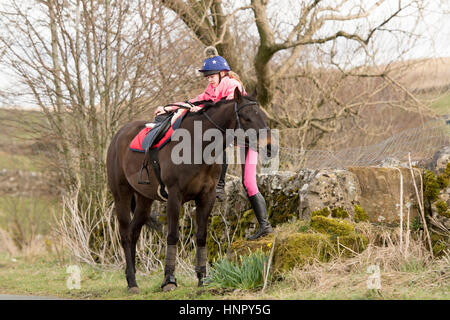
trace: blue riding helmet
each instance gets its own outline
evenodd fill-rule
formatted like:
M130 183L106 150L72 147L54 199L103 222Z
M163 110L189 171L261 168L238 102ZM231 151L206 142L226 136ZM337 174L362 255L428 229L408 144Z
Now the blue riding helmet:
M203 62L202 69L198 72L202 72L205 77L214 74L218 73L221 71L230 71L230 68L226 60L221 56L213 56L215 57L208 58Z

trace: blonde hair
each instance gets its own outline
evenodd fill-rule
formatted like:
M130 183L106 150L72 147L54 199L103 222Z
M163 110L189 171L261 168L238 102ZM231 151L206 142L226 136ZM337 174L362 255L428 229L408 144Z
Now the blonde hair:
M227 74L229 77L234 79L238 81L241 85L242 89L244 89L244 86L241 80L240 79L239 75L233 71L228 71Z

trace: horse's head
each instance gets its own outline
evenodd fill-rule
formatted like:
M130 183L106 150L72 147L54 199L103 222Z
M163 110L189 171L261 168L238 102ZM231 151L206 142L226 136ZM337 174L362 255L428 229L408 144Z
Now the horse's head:
M266 115L262 109L260 108L256 98L256 91L252 94L248 96L241 94L238 88L236 88L234 94L236 122L236 128L243 129L245 133L252 132L256 133L256 137L263 148L267 148L266 153L270 158L271 150L271 139L270 130L267 125L266 119L267 119ZM246 137L251 139L251 133Z

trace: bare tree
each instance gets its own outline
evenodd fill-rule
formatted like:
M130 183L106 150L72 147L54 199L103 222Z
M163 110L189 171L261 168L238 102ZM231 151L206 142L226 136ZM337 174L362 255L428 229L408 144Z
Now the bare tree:
M1 11L3 35L1 42L6 49L3 62L16 73L23 100L38 106L45 113L48 124L42 129L55 144L54 166L60 173L67 191L82 187L89 194L106 194L105 167L106 150L113 135L123 123L162 103L167 103L186 94L177 87L189 91L194 74L189 60L196 54L195 45L180 29L180 24L163 11L157 4L149 0L124 1L120 0L93 1L87 0L69 0L65 1L47 0L24 4L19 1L12 1ZM10 90L17 92L17 87Z
M49 143L52 151L49 161L50 170L58 172L59 181L53 186L62 188L64 198L74 202L76 211L64 206L60 219L68 216L79 223L66 230L58 230L60 235L82 234L86 241L89 259L101 263L106 256L116 255L113 241L115 220L106 218L112 213L111 197L107 187L105 165L107 148L113 136L123 124L139 117L153 118L151 111L155 106L185 99L198 87L193 80L197 75L190 61L200 59L201 51L187 34L182 24L161 8L154 0L106 0L102 1L84 0L44 0L25 3L13 0L0 9L0 45L5 48L2 65L6 69L15 73L15 83L7 89L10 94L16 95L16 103L25 103L39 107L47 122L32 126L31 130L39 130ZM66 237L70 248L78 239Z
M414 0L393 2L384 0L378 1L323 1L319 0L299 1L281 1L255 0L232 2L217 0L163 0L162 3L179 17L203 45L215 45L221 55L227 59L232 69L239 73L248 88L257 87L259 100L273 126L280 128L301 128L297 132L303 142L306 132L316 131L315 140L327 133L335 131L340 119L356 116L361 106L387 103L398 106L417 108L421 103L393 76L400 68L393 69L390 62L401 59L417 38L415 27L427 2ZM381 94L387 87L398 93L393 101L385 101ZM392 46L384 48L391 56L380 60L382 42L390 42ZM358 87L364 91L351 90L343 93L343 87L348 88L362 80L367 85ZM373 68L382 62L384 68ZM243 57L248 58L250 63L243 63ZM338 96L346 95L345 100Z

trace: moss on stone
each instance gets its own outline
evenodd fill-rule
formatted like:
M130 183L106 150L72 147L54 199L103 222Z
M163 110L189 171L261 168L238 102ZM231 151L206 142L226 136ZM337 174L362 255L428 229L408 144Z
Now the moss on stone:
M438 197L440 190L440 186L435 175L432 171L425 170L424 177L423 176L424 186L424 197L425 197L431 202L433 202L438 199Z
M233 242L228 251L227 255L230 259L234 259L242 255L247 255L253 252L260 250L264 252L270 252L272 245L274 236L271 234L268 236L251 241L249 241L242 239Z
M449 186L450 178L450 162L448 162L444 171L442 175L437 176L437 178L436 179L440 189L444 189L448 187Z
M296 266L301 266L308 263L311 263L317 260L325 262L335 253L335 246L328 235L322 234L300 233L291 233L293 234L284 235L279 238L275 244L273 260L273 267L275 272L284 272L289 270ZM235 260L244 255L248 255L253 252L262 251L268 253L271 251L273 243L273 235L268 236L254 241L239 240L234 242L230 248L228 255L229 259Z
M369 221L369 217L365 210L359 205L355 204L354 207L354 221L358 223L359 222L364 222Z
M354 225L347 221L339 219L328 218L323 216L313 216L310 223L312 229L318 232L338 236L348 236L354 232Z
M269 220L272 226L275 226L287 222L293 218L298 217L299 197L297 193L292 196L287 196L282 193L278 193L270 199L266 199L266 203L271 203L273 204L267 207Z
M443 176L443 175L437 177L437 182L439 186L440 189L444 189L448 187L449 183L449 179L448 178Z
M243 212L239 219L239 214L227 216L226 226L223 220L222 222L222 217L217 215L212 217L208 231L207 244L208 257L210 262L227 253L228 247L228 236L225 232L229 232L236 240L245 239L248 232L249 227L256 223L256 218L253 210L250 209ZM265 196L267 207L269 220L274 228L278 224L285 223L293 219L298 217L299 197L297 193L292 196L288 196L280 192L274 195ZM221 242L219 246L217 240Z
M312 217L317 216L321 216L328 217L330 214L331 213L328 207L324 207L323 209L312 211L311 216Z
M447 218L450 218L450 211L448 207L447 203L441 200L440 200L435 203L435 204L438 214Z
M443 173L442 176L447 179L450 179L450 162L447 162L446 168L445 168Z
M343 218L348 218L349 216L348 212L343 208L342 207L332 208L331 213L332 217L336 218L345 219Z
M356 233L352 233L346 236L336 237L336 248L339 244L339 248L338 251L345 256L351 256L355 253L360 253L366 249L368 244L368 239L364 235Z
M279 272L284 272L289 270L296 266L301 266L313 262L316 260L327 262L334 251L333 245L327 235L321 234L295 233L296 234L291 234L280 240L280 242L275 244L273 263L274 271Z
M306 228L300 228L303 232L298 232L299 227L294 227L290 224L283 224L275 233L253 241L249 241L241 239L236 241L231 245L227 255L229 258L234 260L240 256L249 254L261 250L267 254L271 251L275 235L277 239L275 244L273 260L274 271L279 272L284 272L296 267L300 267L306 264L316 261L326 262L339 253L343 257L353 256L355 252L359 253L366 249L368 244L367 238L363 235L354 232L354 226L347 221L320 216L312 217L311 223L316 220L316 229L309 230L310 225L305 221L298 221L294 223ZM310 233L318 229L329 232Z
M239 225L239 236L241 237L245 236L245 229L253 222L253 218L255 218L256 217L254 212L253 209L252 209L245 211L242 216Z

